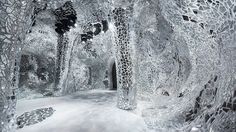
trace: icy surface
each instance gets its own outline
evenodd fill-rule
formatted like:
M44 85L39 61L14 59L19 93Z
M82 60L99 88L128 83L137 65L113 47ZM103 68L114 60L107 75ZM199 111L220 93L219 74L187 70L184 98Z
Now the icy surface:
M135 114L131 111L126 111L116 108L116 99L115 92L108 91L102 90L93 90L88 92L76 93L72 95L63 97L47 98L19 101L17 105L17 114L20 115L26 111L30 111L36 109L48 107L52 107L55 111L52 116L39 123L22 128L17 130L17 132L122 132L146 132L147 128L143 120L140 116Z

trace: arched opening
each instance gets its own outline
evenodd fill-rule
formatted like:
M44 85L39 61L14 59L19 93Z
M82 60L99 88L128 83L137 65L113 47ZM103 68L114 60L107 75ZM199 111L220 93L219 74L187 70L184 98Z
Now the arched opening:
M117 80L116 67L116 63L114 62L112 66L111 75L111 80L109 81L113 81L111 83L111 88L110 86L111 90L117 90Z
M116 71L117 67L116 62L114 57L111 57L110 59L109 57L107 71L108 85L109 90L117 90L118 86L117 79L118 79L117 77L117 73Z

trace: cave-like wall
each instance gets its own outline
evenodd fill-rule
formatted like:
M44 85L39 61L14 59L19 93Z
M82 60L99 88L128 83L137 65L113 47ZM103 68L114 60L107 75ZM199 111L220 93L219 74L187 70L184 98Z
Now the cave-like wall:
M158 131L176 130L189 131L194 128L204 131L230 131L235 130L235 63L235 36L235 3L232 1L217 1L201 0L191 1L187 0L167 1L142 1L136 3L135 13L141 14L136 17L138 28L137 27L138 41L136 50L138 57L138 67L136 71L138 82L143 82L138 84L139 98L147 100L151 100L155 106L145 110L144 114L145 120L149 127ZM170 101L165 101L166 98Z

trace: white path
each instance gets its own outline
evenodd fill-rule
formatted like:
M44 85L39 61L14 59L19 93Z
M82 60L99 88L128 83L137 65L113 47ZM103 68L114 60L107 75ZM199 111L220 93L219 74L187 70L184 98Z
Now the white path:
M35 110L39 108L52 107L56 110L52 116L41 122L30 126L26 126L22 129L18 129L17 132L143 132L147 131L146 129L146 125L143 120L139 115L138 111L127 111L116 108L116 93L114 92L102 90L91 90L93 91L86 92L76 93L72 95L63 97L46 98L30 100L22 100L18 101L17 108L17 114L19 115L27 111ZM133 114L137 112L138 114Z

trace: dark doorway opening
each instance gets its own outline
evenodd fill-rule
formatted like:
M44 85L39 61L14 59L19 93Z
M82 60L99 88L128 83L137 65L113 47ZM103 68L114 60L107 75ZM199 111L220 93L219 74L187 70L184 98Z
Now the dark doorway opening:
M111 90L117 90L117 81L116 68L116 64L114 63L113 62L112 69L111 75L112 73L111 77L112 76L111 82L112 80L112 85Z

